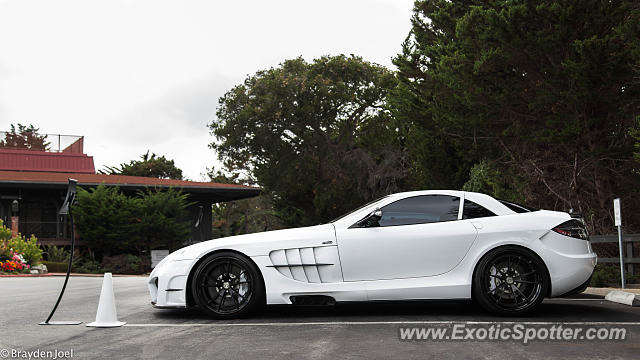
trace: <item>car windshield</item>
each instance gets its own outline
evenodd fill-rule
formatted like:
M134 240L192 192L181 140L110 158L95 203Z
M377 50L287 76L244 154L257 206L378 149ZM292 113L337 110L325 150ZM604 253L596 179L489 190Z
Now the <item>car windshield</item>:
M329 223L333 223L346 217L362 209L382 200L383 199L388 197L391 195L387 195L382 197L381 197L367 203L343 215L330 221Z

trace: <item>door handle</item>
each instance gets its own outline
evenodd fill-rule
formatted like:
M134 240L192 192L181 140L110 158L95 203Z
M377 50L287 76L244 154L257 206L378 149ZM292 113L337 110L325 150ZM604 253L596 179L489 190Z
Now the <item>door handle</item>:
M325 245L333 244L333 241L323 241L322 244Z

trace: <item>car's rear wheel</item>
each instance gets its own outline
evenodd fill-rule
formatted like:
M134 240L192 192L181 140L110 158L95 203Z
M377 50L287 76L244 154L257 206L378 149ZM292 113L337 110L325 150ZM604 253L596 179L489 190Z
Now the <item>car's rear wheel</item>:
M191 286L193 297L200 310L215 318L222 319L236 318L246 316L264 304L264 284L259 272L254 263L242 255L232 252L219 252L210 256L199 264L192 278Z
M479 263L473 276L473 297L483 308L497 315L510 316L524 315L535 309L542 301L548 292L549 282L545 264L529 250L513 246L499 248L484 256Z

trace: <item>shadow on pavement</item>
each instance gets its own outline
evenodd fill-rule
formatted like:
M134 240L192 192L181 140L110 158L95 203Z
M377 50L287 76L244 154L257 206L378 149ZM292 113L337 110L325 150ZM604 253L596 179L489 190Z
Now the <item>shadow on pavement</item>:
M491 315L471 301L466 300L391 302L345 303L332 306L268 306L258 313L249 318L236 320L228 320L223 322L323 322L360 321L525 321L580 322L613 321L636 322L640 321L640 308L633 308L597 300L601 298L586 295L580 298L593 300L546 299L534 313L526 317L502 317ZM154 310L153 315L154 320L171 320L179 322L216 322L194 308L186 310Z

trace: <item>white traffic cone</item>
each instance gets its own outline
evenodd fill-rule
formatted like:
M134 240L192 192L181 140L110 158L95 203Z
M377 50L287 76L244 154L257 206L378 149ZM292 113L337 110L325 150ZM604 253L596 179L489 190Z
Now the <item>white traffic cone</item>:
M127 323L125 322L117 321L117 316L114 292L113 293L112 274L110 273L105 273L102 286L95 322L90 323L85 326L90 327L118 327Z

